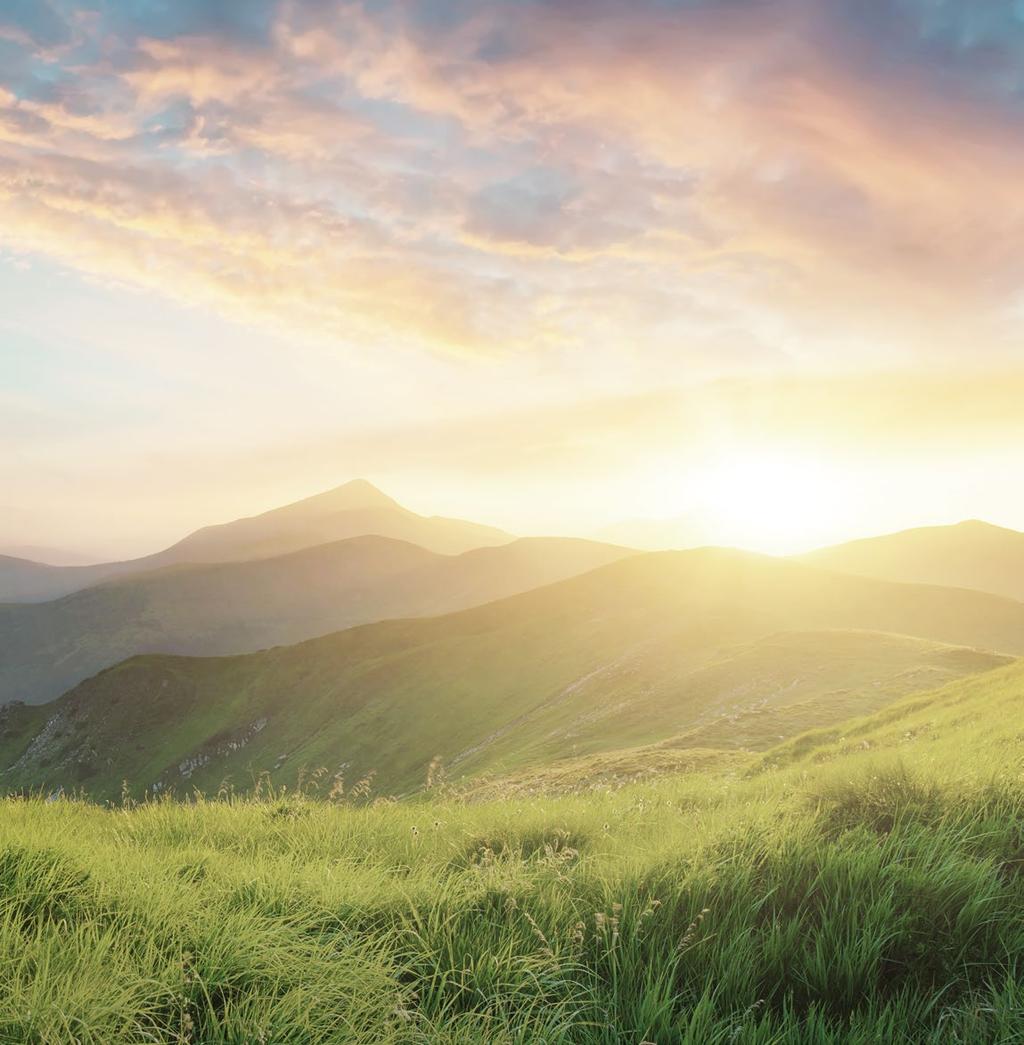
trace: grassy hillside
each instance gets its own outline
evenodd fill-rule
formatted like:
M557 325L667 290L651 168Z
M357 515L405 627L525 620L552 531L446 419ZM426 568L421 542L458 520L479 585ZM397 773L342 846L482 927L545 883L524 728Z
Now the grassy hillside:
M436 614L469 607L562 579L633 553L625 549L580 540L532 538L452 556L440 555L407 543L379 537L360 537L269 559L202 566L175 567L109 582L49 603L0 605L0 704L12 700L37 703L53 699L87 677L132 655L156 652L201 655L241 653L298 641L375 620Z
M399 794L421 786L432 758L439 755L453 778L519 769L560 759L676 738L696 748L735 746L762 749L811 725L825 724L921 688L1003 663L1000 655L945 647L945 642L1015 652L1024 651L1024 605L975 592L887 584L744 553L709 549L632 557L576 578L458 614L369 625L294 646L232 658L139 657L104 672L43 709L11 708L0 741L3 787L82 786L100 796L117 793L124 778L142 787L216 789L227 776L240 788L264 771L277 781L294 781L300 767L325 767L351 780L375 772L383 790ZM870 628L895 634L849 634L844 630Z
M921 528L821 549L802 557L803 561L820 567L896 581L970 588L1024 600L1024 533L977 521L968 521L956 525Z
M299 550L364 535L375 535L405 541L442 554L456 554L474 548L499 545L512 541L512 536L494 528L459 520L421 516L409 511L365 481L357 480L322 494L256 516L201 529L160 553L133 560L85 566L56 567L0 555L0 603L48 601L114 578L149 571L176 564L236 562L284 555Z
M152 1041L481 1045L546 1042L556 1045L732 1045L1007 1044L1024 1040L1024 876L1020 875L1024 813L1024 668L1017 664L890 707L872 718L771 751L752 769L700 757L680 776L557 799L511 792L498 801L467 804L451 797L373 806L347 792L322 801L296 794L187 805L164 802L110 809L69 801L5 800L0 818L0 1040L90 1044Z
M919 769L927 769L939 776L957 766L961 777L968 768L981 779L993 774L1013 777L1024 756L1024 661L1016 661L1002 669L906 699L872 715L848 719L828 729L812 730L774 748L754 762L756 773L797 764L808 765L845 761L849 756L876 755L907 757Z

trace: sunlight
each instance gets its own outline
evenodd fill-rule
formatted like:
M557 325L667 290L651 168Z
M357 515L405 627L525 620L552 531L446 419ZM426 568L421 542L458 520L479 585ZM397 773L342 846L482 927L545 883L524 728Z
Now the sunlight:
M692 480L692 493L711 531L718 535L716 543L731 544L773 554L793 553L832 539L842 528L845 483L835 466L805 452L781 447L737 448L715 458L695 474Z

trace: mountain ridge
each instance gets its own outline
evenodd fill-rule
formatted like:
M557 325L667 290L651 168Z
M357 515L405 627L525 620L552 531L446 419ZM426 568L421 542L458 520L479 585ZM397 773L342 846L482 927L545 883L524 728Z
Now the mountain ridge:
M161 551L135 559L82 566L54 566L0 555L0 602L37 602L55 599L117 576L147 571L176 563L208 563L267 558L349 537L373 534L405 540L434 551L453 554L476 547L508 543L514 536L483 524L434 516L421 516L405 508L365 480L357 479L304 499L251 516L198 529Z
M140 788L216 788L227 775L244 785L255 771L285 782L301 766L324 766L360 776L376 770L382 787L396 794L418 786L430 761L438 755L464 777L691 734L696 748L743 734L755 748L932 685L1000 665L1024 651L1024 604L972 591L898 584L825 571L791 561L720 549L636 555L554 584L444 616L384 621L257 653L216 659L145 655L120 663L87 680L48 706L8 709L0 747L0 784L6 787L84 786L101 796L115 794L124 778Z
M978 519L967 519L954 524L919 527L824 547L796 557L800 561L845 572L906 583L932 583L950 587L968 588L1024 600L1024 533Z
M53 698L96 671L138 653L229 655L300 641L360 624L392 617L426 616L464 608L568 577L634 552L571 538L522 538L506 544L446 556L394 538L365 535L264 559L210 564L174 564L143 573L117 576L52 602L0 604L0 704L15 698L35 704Z

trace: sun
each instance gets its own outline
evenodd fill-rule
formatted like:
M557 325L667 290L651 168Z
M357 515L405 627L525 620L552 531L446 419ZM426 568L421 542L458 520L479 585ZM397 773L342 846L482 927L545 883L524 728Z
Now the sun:
M844 508L849 498L849 484L836 464L801 448L772 447L731 449L720 454L698 467L690 482L690 495L717 542L775 554L794 553L828 541L843 529Z

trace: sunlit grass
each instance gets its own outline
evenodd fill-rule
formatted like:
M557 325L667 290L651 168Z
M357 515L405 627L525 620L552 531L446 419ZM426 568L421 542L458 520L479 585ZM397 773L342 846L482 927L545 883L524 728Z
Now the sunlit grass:
M338 805L297 795L104 808L78 801L6 800L0 823L0 1040L48 1042L543 1042L1012 1041L1024 1039L1024 999L1017 968L1024 955L1024 791L1010 773L938 774L915 768L904 754L868 752L808 770L805 764L752 777L693 775L582 796L469 804L453 798L402 804Z
M753 766L727 762L681 775L548 798L522 792L520 781L484 803L450 791L434 765L429 796L404 803L373 801L368 780L345 790L318 773L306 777L307 793L267 790L242 798L102 806L75 799L9 798L0 807L0 1041L50 1043L185 1042L536 1043L1015 1042L1024 1040L1024 759L1023 672L1012 666L786 745Z

